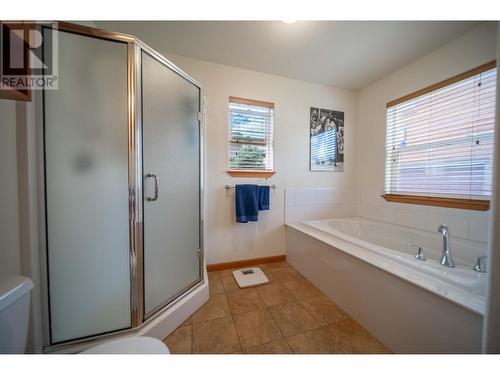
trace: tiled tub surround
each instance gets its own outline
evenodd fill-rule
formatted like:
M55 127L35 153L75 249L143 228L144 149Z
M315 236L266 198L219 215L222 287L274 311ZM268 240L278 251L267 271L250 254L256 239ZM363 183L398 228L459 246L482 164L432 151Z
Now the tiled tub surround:
M450 235L475 241L487 242L489 228L490 212L439 207L397 203L385 201L381 196L382 192L377 189L360 189L357 194L357 202L355 206L355 216L363 217L406 226L426 231L435 232L440 224L446 224L450 229Z
M392 351L400 353L477 353L481 347L482 313L484 305L484 274L477 274L469 268L473 258L484 251L483 243L455 239L457 269L448 269L438 264L439 240L437 234L365 219L345 218L288 224L286 230L287 261L371 332ZM406 241L420 243L428 250L428 261L419 264L406 247Z
M260 265L269 280L268 284L250 288L240 289L232 276L232 270L209 272L210 300L164 340L172 353L225 353L274 354L310 353L314 354L329 353L388 353L387 349L329 298L286 262Z
M377 189L357 189L350 187L344 188L285 188L285 223L290 223L311 220L345 217L362 217L405 226L431 232L436 232L439 225L444 223L449 226L451 236L482 242L488 242L490 212L458 209L388 202L381 197L383 193Z
M348 187L344 188L285 188L285 223L298 222L298 221L330 218L343 217L352 217L355 213L355 205L357 198L356 189Z

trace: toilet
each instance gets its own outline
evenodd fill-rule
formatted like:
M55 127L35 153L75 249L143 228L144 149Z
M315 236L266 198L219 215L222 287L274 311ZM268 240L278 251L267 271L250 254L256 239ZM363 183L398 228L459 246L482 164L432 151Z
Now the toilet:
M31 290L33 289L33 283L29 278L21 276L13 276L0 279L0 354L12 354L25 353L28 334ZM161 341L155 338L138 336L131 336L107 341L83 351L81 354L170 354L167 346Z
M133 336L124 338L111 340L95 346L89 349L80 352L80 354L169 354L169 351L166 345L161 341L155 338L142 336Z
M28 278L20 276L13 276L0 279L0 354L9 354L24 353L26 348L28 332L30 304L30 292L33 287L32 281Z

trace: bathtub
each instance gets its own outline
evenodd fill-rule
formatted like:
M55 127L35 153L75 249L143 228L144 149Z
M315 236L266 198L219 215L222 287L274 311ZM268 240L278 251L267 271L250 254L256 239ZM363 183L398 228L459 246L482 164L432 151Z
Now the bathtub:
M477 257L486 253L486 244L454 237L452 227L450 233L452 254L456 264L456 268L448 268L439 264L443 237L438 233L434 233L362 218L338 218L323 220L315 220L287 224L286 233L287 260L393 351L404 353L480 353L481 343L482 318L485 308L486 275L471 270ZM407 246L413 244L423 247L427 261L418 261L415 257L416 248Z

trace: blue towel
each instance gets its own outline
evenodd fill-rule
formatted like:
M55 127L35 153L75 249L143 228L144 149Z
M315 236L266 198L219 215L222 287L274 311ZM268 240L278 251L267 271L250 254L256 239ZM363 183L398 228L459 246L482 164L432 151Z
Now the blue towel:
M236 221L239 223L246 223L249 221L258 221L259 199L259 190L257 185L236 185L235 190Z
M269 195L270 191L269 186L259 186L258 188L259 192L258 197L259 195L259 210L269 210Z

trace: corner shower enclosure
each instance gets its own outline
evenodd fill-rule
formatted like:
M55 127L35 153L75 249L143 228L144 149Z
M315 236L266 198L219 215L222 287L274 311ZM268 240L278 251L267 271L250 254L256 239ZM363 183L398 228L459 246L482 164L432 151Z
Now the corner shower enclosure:
M57 27L42 27L44 40L55 35L58 41L43 47L44 57L53 55L49 45L58 45L58 90L45 90L42 94L43 128L43 206L45 291L45 346L54 348L138 329L202 283L203 279L202 230L202 170L201 85L135 37L66 23L59 23Z

